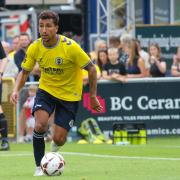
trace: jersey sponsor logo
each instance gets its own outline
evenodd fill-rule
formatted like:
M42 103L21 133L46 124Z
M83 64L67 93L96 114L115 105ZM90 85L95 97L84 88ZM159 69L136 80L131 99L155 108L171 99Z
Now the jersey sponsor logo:
M55 60L55 62L58 66L59 65L63 63L63 59L59 57L58 56Z
M42 70L46 73L49 74L53 74L51 75L55 74L59 74L59 75L64 73L64 70L60 68L54 68L50 67L44 68L43 66Z

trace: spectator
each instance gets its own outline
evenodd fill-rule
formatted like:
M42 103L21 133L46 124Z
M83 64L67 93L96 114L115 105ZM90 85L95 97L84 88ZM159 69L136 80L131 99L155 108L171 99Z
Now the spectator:
M34 104L35 94L36 96L37 87L34 85L30 85L28 89L28 96L23 106L24 109L25 107L26 117L26 137L24 138L25 142L32 142L33 135L33 131L35 123L35 119L32 115L32 109Z
M20 42L20 47L18 51L16 52L14 57L16 66L17 66L20 73L21 69L22 71L21 64L25 57L26 51L29 46L31 41L30 42L30 38L28 34L26 33L21 33L19 40ZM28 79L28 81L38 81L39 79L39 73L40 75L38 64L36 64L30 75Z
M12 42L12 51L15 52L19 49L19 35L17 35L13 37Z
M143 60L140 56L139 54L137 45L135 41L133 40L131 40L129 41L124 44L124 48L125 52L128 56L128 59L126 63L127 73L128 73L127 76L129 78L139 78L146 77L146 73L145 64Z
M146 76L149 76L150 63L149 60L150 57L148 53L141 48L141 45L139 40L135 40L135 41L137 45L139 54L143 61L144 61L145 65L146 72Z
M4 41L2 41L2 45L6 54L7 59L6 64L3 75L3 77L9 77L16 78L18 71L18 69L15 63L14 62L13 54L9 52L11 51L10 44Z
M150 75L153 77L165 77L166 71L166 64L165 60L161 57L161 50L160 46L156 43L154 43L149 46L150 62Z
M126 77L126 71L124 63L120 62L119 62L118 58L119 56L118 49L116 48L109 48L108 50L108 54L109 62L103 66L102 77L107 80L116 80L124 82Z
M105 40L99 39L95 41L95 50L90 52L91 53L89 53L93 61L94 59L97 63L97 55L99 50L103 49L107 49L107 44Z
M109 47L112 48L116 48L121 49L121 43L120 38L115 36L111 36L109 39Z
M16 52L14 57L15 63L20 73L21 69L22 71L21 64L24 59L26 52L27 49L30 43L30 38L28 34L26 33L21 33L20 37L19 38L19 50Z
M180 77L180 46L179 48L178 46L176 55L173 56L173 63L171 67L171 75L175 77Z
M109 62L107 49L103 49L98 51L97 64L101 72L102 72L102 67Z
M128 58L128 54L126 52L126 48L130 43L131 45L132 37L130 34L123 34L120 38L121 45L122 47L122 51L119 57L119 61L125 63L127 63Z

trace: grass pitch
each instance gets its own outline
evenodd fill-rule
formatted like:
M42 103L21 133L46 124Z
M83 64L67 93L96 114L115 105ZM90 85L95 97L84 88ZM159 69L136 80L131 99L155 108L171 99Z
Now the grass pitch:
M119 146L103 144L99 145L85 144L87 145L79 145L75 143L66 143L61 150L61 154L64 156L66 163L65 169L63 175L59 176L51 177L44 176L40 177L33 177L34 169L34 164L32 144L19 144L11 143L11 150L7 152L0 152L0 180L33 180L50 179L54 180L58 179L63 180L180 180L180 137L170 137L166 138L150 138L147 145L137 145ZM49 144L46 144L46 151L49 152Z

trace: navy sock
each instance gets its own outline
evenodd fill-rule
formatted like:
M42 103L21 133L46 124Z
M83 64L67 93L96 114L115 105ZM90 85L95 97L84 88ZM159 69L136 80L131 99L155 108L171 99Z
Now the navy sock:
M2 112L0 115L0 131L2 139L7 140L8 129L7 131L8 128L7 127L7 119L6 121L5 116Z
M33 140L34 156L36 164L36 166L40 166L40 164L41 160L44 155L45 151L45 145L44 138L45 132L43 133L39 133L34 130L33 135Z

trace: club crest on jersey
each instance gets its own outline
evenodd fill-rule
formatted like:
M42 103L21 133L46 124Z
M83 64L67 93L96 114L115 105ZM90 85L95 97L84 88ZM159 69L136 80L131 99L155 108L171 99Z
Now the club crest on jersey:
M59 65L63 63L63 59L62 59L59 57L58 56L55 60L55 62L58 66Z

